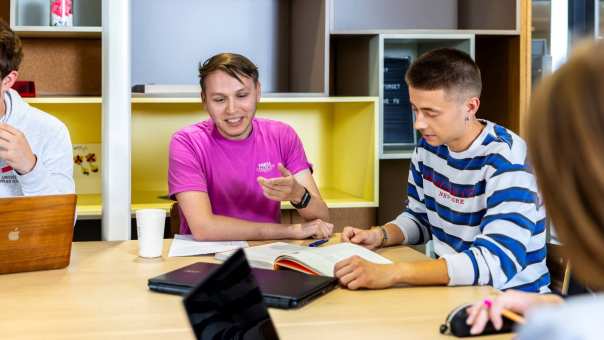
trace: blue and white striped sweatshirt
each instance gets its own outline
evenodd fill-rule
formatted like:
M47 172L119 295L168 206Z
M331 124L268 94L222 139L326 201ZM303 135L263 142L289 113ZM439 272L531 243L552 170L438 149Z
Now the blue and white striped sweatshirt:
M512 288L532 292L549 293L550 278L546 265L546 232L545 211L540 202L535 180L526 161L526 144L520 137L500 126L487 121L481 121L486 125L481 133L466 151L454 152L444 145L433 147L423 139L419 142L412 158L409 175L407 209L392 222L400 228L407 244L421 244L433 238L435 254L446 260L450 280L449 285L489 285L503 290Z

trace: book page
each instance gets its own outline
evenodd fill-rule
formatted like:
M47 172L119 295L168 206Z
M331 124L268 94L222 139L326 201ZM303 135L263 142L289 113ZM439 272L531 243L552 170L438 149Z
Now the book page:
M312 252L322 256L327 260L334 263L334 264L344 259L357 255L370 262L378 264L390 264L393 262L386 258L364 247L350 243L340 243L324 247L320 247L309 249Z
M379 264L389 264L393 262L372 251L357 245L349 243L340 243L333 245L314 248L304 247L300 250L284 254L281 258L293 260L312 269L317 272L321 273L321 275L333 277L334 268L336 263L352 256L357 255L368 261Z
M246 248L244 250L247 259L251 267L266 269L274 269L274 263L278 257L285 253L296 252L302 249L307 249L307 247L281 242L277 242L268 244ZM226 259L235 252L233 251L218 253L214 256L217 260L222 261L226 260Z
M306 248L302 250L289 252L279 257L276 261L283 261L281 260L292 261L298 263L308 268L312 271L316 272L323 276L333 277L333 268L336 262L331 262L331 260L310 251L310 248ZM285 267L293 269L290 265L283 265Z

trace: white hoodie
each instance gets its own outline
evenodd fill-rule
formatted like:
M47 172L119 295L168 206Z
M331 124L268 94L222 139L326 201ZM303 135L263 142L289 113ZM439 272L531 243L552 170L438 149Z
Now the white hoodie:
M4 160L0 158L0 197L64 194L76 192L73 177L73 156L72 146L68 130L64 124L55 117L35 108L24 102L17 92L13 90L7 90L4 99L6 107L6 116L1 117L7 124L21 131L25 136L33 152L37 157L36 165L30 172L24 175L17 174Z

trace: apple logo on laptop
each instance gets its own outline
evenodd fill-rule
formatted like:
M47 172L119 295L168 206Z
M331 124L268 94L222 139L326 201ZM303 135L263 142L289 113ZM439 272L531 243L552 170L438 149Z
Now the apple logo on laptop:
M15 241L19 240L20 234L19 228L15 228L15 229L9 232L8 235L8 240L11 241Z

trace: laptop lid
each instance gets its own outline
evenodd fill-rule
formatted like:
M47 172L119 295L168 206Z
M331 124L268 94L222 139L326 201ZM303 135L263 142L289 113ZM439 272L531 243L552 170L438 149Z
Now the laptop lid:
M69 264L73 235L76 194L67 195L37 196L0 198L0 274L63 268Z
M329 277L315 276L285 269L277 271L253 268L251 272L255 278L262 293L266 304L270 307L287 309L300 307L313 299L330 291L337 285L337 279ZM151 290L165 293L180 294L187 294L190 289L208 276L221 265L209 263L198 262L153 278L148 280L148 286Z
M183 301L190 323L197 339L244 339L277 340L278 336L273 324L254 276L242 250L239 250L220 266L215 267L208 276L188 293Z

